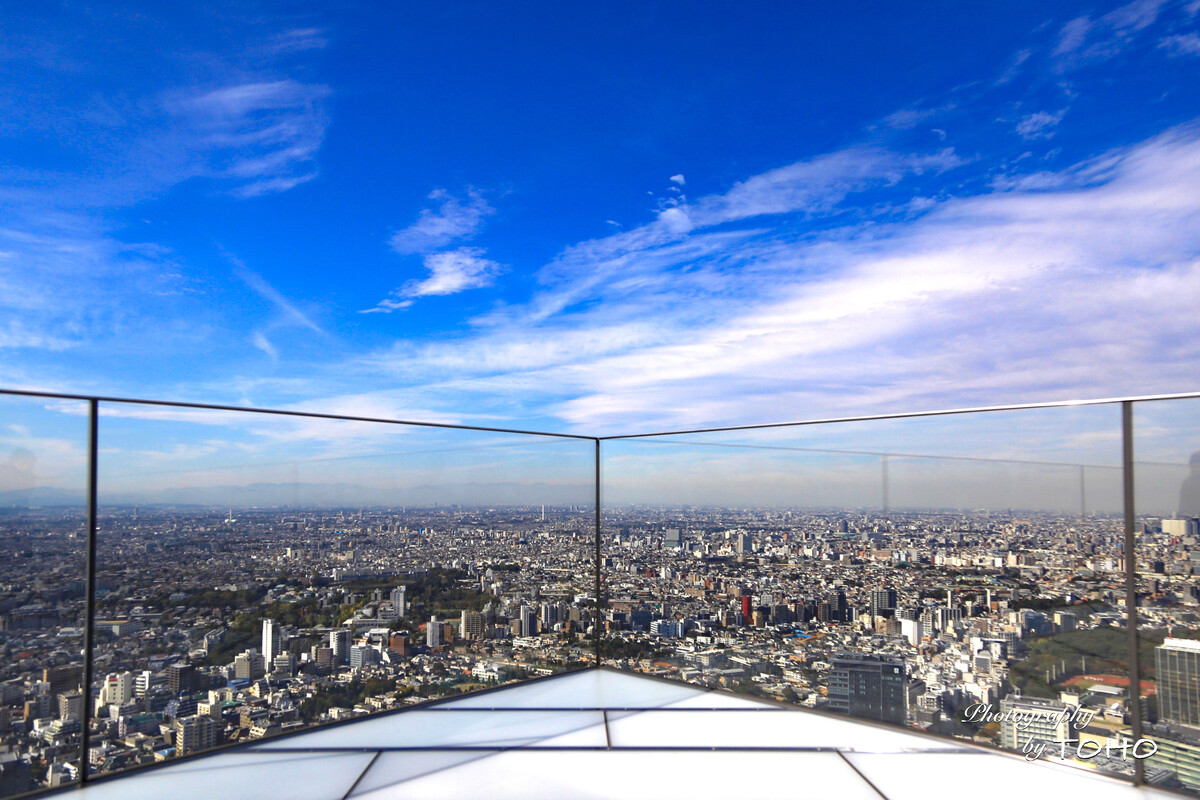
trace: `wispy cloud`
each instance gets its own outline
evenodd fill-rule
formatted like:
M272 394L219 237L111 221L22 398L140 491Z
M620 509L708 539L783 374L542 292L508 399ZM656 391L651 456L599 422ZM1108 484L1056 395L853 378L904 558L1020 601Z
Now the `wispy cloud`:
M325 33L322 29L309 27L292 29L276 35L269 40L265 48L269 53L281 55L323 49L328 43Z
M166 102L167 109L186 123L195 148L205 156L207 172L215 177L229 180L233 194L248 197L284 191L316 177L315 156L322 142L328 121L322 102L330 93L329 87L286 79L235 84L196 92L173 94Z
M473 237L481 228L486 217L493 214L494 210L477 190L468 189L466 199L456 198L443 189L436 189L428 195L428 199L437 203L436 209L422 209L416 222L394 234L390 239L390 245L394 251L402 255L426 253Z
M1158 47L1167 50L1170 55L1178 57L1200 56L1200 34L1188 33L1165 37L1159 40Z
M1071 20L1062 27L1053 54L1058 60L1057 68L1062 72L1109 59L1121 52L1138 34L1156 21L1167 0L1135 0L1094 20L1085 15Z
M426 278L408 282L393 292L375 307L361 313L388 313L410 307L417 298L455 294L465 290L490 286L502 269L501 265L483 257L484 251L478 248L464 247L449 251L430 253L422 260L429 274Z
M1037 112L1024 116L1015 127L1016 133L1026 140L1043 139L1048 139L1054 136L1058 125L1066 114L1067 109L1065 108L1053 113L1047 112Z
M899 110L885 117L883 122L888 127L902 130L914 128L920 123L937 118L954 109L954 104L947 105L935 108L926 108L912 107Z

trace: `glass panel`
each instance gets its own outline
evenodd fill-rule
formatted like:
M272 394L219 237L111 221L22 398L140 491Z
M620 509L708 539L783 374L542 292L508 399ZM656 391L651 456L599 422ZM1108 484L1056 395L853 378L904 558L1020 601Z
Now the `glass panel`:
M667 710L639 712L614 721L610 718L609 727L612 747L653 747L668 743L676 747L737 746L747 748L835 748L848 751L871 752L892 752L961 749L961 745L951 740L917 735L878 726L868 726L836 716L798 710L775 713L755 710L706 712L700 711Z
M592 441L438 428L108 403L102 406L96 678L100 730L92 757L94 769L109 771L267 736L581 666L592 652L585 642L594 591L594 448Z
M76 781L78 774L83 708L83 632L85 624L86 522L88 407L86 403L0 395L0 797Z
M298 758L281 755L267 761L238 753L230 753L203 760L192 767L182 764L170 768L129 775L119 781L107 781L89 785L86 790L89 798L124 800L131 797L169 797L173 800L205 800L246 796L248 787L262 787L279 796L301 800L327 800L344 797L374 758L375 753L313 754Z
M393 784L378 792L353 793L364 800L392 798L461 798L474 787L489 800L560 800L564 798L660 798L664 800L693 800L698 797L744 797L761 798L786 796L789 783L801 783L803 792L791 792L808 798L835 797L841 800L879 800L879 795L836 753L755 752L751 751L704 752L614 751L568 751L552 753L510 750ZM927 773L921 777L928 789L931 779ZM554 760L548 769L547 756Z
M407 712L341 726L296 737L288 737L256 746L260 750L299 748L440 747L510 747L543 743L552 737L597 726L592 746L604 746L603 714L598 711L505 711L489 710L451 712L415 709Z
M500 751L424 751L420 752L383 752L355 787L349 797L357 797L381 790L377 797L388 797L387 790L395 792L398 785L418 777L447 770L471 762L486 758Z
M493 695L489 694L453 701L453 707L468 708L655 708L695 696L704 697L707 693L694 688L634 679L615 672L590 670L550 681L515 687Z
M1099 776L1092 776L1077 770L1068 770L1048 764L1030 764L1018 759L1002 759L990 754L970 753L941 753L873 754L851 753L845 757L889 800L924 800L930 796L929 775L936 775L939 785L980 787L985 781L987 789L976 789L981 796L998 795L1017 797L1086 797L1090 800L1126 800L1133 793L1127 785ZM1158 792L1159 797L1170 796Z
M1116 404L772 428L604 441L603 453L605 619L604 664L1021 750L1061 737L1117 742L1128 738L1127 654L1123 592L1120 408ZM1073 759L1079 765L1132 775L1132 761Z
M1155 742L1158 751L1145 761L1148 780L1195 793L1200 792L1200 588L1197 581L1200 565L1200 399L1141 402L1134 405L1134 441L1135 531L1137 535L1139 648L1144 700L1145 737Z

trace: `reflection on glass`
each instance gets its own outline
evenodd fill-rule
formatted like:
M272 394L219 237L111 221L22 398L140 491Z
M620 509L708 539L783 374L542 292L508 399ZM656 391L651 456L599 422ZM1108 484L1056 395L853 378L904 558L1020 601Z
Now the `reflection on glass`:
M0 396L0 797L77 781L84 701L82 652L85 607L87 407L84 403Z
M1092 749L1129 741L1128 651L1123 598L1120 406L1107 405L611 440L604 442L604 545L607 606L602 653L607 664L994 745L1131 776L1133 762L1119 754L1095 756Z
M591 652L586 640L594 600L594 446L591 441L394 425L104 403L101 416L101 479L95 687L97 718L92 768L111 771L479 689L583 665Z
M1135 500L1138 559L1138 607L1140 654L1146 724L1144 735L1156 743L1157 752L1146 760L1147 780L1200 793L1200 591L1196 578L1200 567L1200 400L1138 402L1134 407Z

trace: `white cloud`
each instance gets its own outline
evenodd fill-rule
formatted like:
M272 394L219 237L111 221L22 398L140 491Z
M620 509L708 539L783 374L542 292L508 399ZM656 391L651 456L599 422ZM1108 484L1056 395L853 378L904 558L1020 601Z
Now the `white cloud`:
M669 180L681 186L685 185L686 181L684 176L681 174L677 174L670 177Z
M408 281L372 309L367 309L359 313L387 313L408 308L417 298L455 294L470 289L490 286L502 269L501 265L483 257L484 251L478 248L463 247L450 251L430 253L422 260L429 274L425 279Z
M1058 43L1052 53L1057 56L1073 53L1080 48L1092 26L1091 20L1085 16L1073 19L1064 25L1060 32Z
M1058 41L1052 53L1058 60L1058 70L1070 70L1085 64L1103 61L1115 56L1141 32L1156 21L1166 0L1135 0L1092 21L1088 16L1077 17L1066 23L1060 31Z
M241 83L199 92L177 93L166 101L167 110L187 124L186 133L181 134L205 159L203 171L215 177L230 180L233 184L232 193L247 197L284 191L316 178L315 156L323 140L328 121L322 104L331 92L326 86L288 80Z
M820 234L797 237L755 211L834 217L862 189L903 183L906 175L955 163L953 154L907 155L855 148L750 178L721 195L702 198L685 210L692 225L686 231L660 216L645 226L568 248L538 275L542 288L527 306L508 308L476 320L476 331L436 343L397 346L363 360L358 368L421 382L422 396L486 396L506 392L539 398L531 412L558 418L585 432L612 432L914 409L1196 389L1194 367L1200 357L1200 328L1192 311L1200 300L1200 133L1187 127L1042 177L1031 185L1012 178L1002 191L941 200L919 216L885 224L853 218ZM760 223L753 228L729 227L752 216Z
M328 43L324 35L324 31L318 28L300 28L290 30L272 37L268 42L265 49L268 53L281 55L314 50L323 49Z
M1159 40L1158 46L1169 51L1171 56L1200 56L1200 35L1194 33L1167 36Z
M415 223L393 235L389 241L392 249L401 254L419 254L445 247L453 243L472 238L481 228L486 217L494 213L494 209L489 205L479 192L469 188L464 202L442 189L436 189L428 195L428 199L438 203L437 210L423 209Z
M907 108L896 111L884 118L883 123L889 127L901 130L912 129L922 122L939 117L955 108L954 104L949 104L938 108Z
M1053 138L1055 129L1066 113L1067 109L1065 108L1053 113L1045 112L1037 112L1024 116L1014 129L1021 137L1028 140Z
M280 314L283 322L297 325L307 328L316 333L322 334L326 332L260 276L245 267L241 261L231 254L223 251L223 255L235 265L235 271L239 278L244 282L261 297L274 305Z
M278 360L279 355L277 350L267 337L261 332L255 331L251 337L251 341L254 346L262 351L273 360Z

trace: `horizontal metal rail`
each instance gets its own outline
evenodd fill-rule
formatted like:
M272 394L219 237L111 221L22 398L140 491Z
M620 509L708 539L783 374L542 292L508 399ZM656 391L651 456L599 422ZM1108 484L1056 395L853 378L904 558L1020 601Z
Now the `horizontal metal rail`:
M1200 398L1200 392L1083 400L1051 401L1036 403L963 408L817 419L772 423L674 430L602 436L596 437L602 441L668 436L818 425L957 415L991 412L1118 404L1125 402L1146 402L1164 400L1193 399Z
M596 437L576 434L445 423L354 416L302 411L199 403L71 394L22 390L0 389L0 395L16 396L133 405L139 405L200 410L236 412L339 421L374 423L407 426L564 438L588 441L595 441Z

